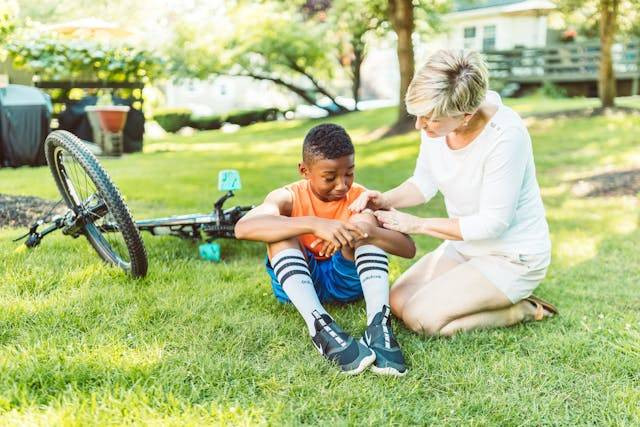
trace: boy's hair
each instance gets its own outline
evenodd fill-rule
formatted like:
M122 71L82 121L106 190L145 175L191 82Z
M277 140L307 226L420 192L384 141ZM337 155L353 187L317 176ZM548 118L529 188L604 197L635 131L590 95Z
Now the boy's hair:
M335 124L326 123L318 125L309 130L305 137L303 145L303 162L310 163L317 159L334 159L345 156L354 154L355 151L351 139L343 127Z

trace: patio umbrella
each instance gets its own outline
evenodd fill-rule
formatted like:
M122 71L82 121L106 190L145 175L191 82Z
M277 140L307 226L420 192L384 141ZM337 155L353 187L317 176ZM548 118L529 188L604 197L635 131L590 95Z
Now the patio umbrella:
M83 18L85 19L74 20L46 26L43 28L48 31L52 31L64 36L74 37L105 38L103 39L118 38L126 38L134 35L134 32L123 28L117 24L96 18Z

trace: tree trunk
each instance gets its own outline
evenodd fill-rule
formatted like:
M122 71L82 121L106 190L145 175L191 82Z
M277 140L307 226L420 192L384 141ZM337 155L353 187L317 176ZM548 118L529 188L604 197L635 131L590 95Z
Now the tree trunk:
M399 64L400 76L400 87L398 113L397 121L394 127L399 131L411 125L412 119L407 112L404 99L409 85L414 75L414 52L412 38L414 27L414 12L412 0L389 0L389 18L393 28L397 35L397 52Z
M351 70L353 79L352 82L352 94L354 101L354 110L358 111L359 94L361 83L361 66L365 56L364 48L365 48L364 44L360 45L354 43L354 58L351 64Z
M616 81L613 68L612 53L611 53L617 27L617 19L619 0L600 0L600 62L599 73L598 90L602 108L606 108L613 107L616 94Z

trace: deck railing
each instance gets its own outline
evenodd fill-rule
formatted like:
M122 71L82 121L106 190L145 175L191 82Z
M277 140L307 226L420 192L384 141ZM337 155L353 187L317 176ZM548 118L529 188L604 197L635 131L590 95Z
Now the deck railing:
M575 82L593 80L597 80L600 60L600 49L599 40L580 43L570 43L553 45L537 48L521 48L517 49L483 52L488 63L492 77L520 83L548 81L555 82ZM637 94L637 82L640 77L640 40L635 40L624 43L618 43L613 46L612 53L614 70L617 79L628 78L634 80Z

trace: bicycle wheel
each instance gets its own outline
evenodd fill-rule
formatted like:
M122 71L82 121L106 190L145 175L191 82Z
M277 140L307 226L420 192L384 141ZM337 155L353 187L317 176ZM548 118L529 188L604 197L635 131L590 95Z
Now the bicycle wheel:
M122 269L134 277L140 277L146 275L148 265L146 251L139 232L118 190L96 158L88 149L83 142L71 133L64 131L54 131L46 138L45 147L46 158L57 186L68 207L78 215L85 218L83 233L103 260Z

